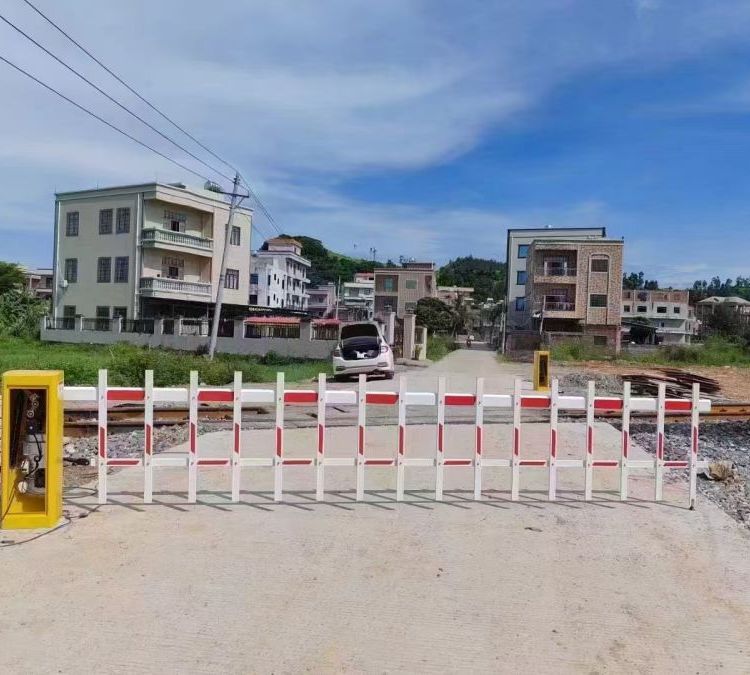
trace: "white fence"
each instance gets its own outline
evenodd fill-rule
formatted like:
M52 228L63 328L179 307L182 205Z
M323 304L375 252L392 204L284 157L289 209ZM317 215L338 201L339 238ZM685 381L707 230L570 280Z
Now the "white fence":
M590 381L586 396L560 396L557 380L553 380L550 395L521 394L521 379L516 379L513 394L484 394L484 379L477 379L474 393L447 393L444 378L438 378L438 392L408 392L406 377L400 379L398 392L368 391L364 374L355 390L327 390L325 374L320 374L316 390L285 390L283 373L278 373L276 389L242 389L241 373L236 372L232 388L200 388L197 371L191 373L189 388L154 388L152 371L146 371L144 388L108 387L106 370L99 371L98 387L64 387L65 401L98 401L98 503L107 503L107 467L143 468L145 503L153 502L153 469L163 467L188 467L188 503L196 503L198 471L202 467L227 467L231 469L231 501L239 502L241 471L254 467L273 467L275 501L282 501L284 466L309 466L315 470L316 499L324 500L325 467L356 467L356 500L364 500L366 467L393 467L396 472L396 499L401 502L404 496L406 467L435 467L435 500L442 500L444 472L452 467L474 467L474 500L482 499L482 468L505 467L511 470L511 500L519 500L521 466L547 470L550 501L556 498L558 469L581 469L584 474L584 500L592 499L594 469L619 470L621 500L628 498L628 476L630 469L651 469L655 477L655 500L662 500L664 470L689 469L689 508L695 506L697 471L708 464L698 460L700 413L710 411L711 401L700 398L699 384L694 385L691 399L666 399L664 384L660 385L657 398L630 397L630 383L624 383L623 397L595 397L594 383ZM143 403L144 413L144 447L141 457L109 458L107 446L108 407L113 403ZM153 451L154 403L180 403L189 405L189 451L185 457L160 456ZM233 440L225 458L199 456L198 411L199 403L231 403L233 408ZM242 455L242 404L275 404L275 441L273 457L253 457ZM284 410L289 405L317 406L317 443L308 458L287 458L284 449ZM370 457L366 449L366 405L396 406L398 414L398 440L392 456ZM357 441L351 457L327 457L326 452L326 408L335 405L358 406ZM410 406L437 406L435 455L431 458L407 457L406 412ZM447 457L445 445L446 407L470 407L475 409L474 453L472 458ZM485 458L483 414L486 408L512 409L512 449L510 458ZM530 459L521 457L522 410L549 411L549 437L547 459ZM586 433L582 459L558 459L558 415L560 411L586 411ZM605 411L620 411L623 433L619 459L596 459L595 455L594 416ZM630 457L630 415L632 411L656 412L655 458L636 461ZM689 454L684 460L665 460L664 422L667 412L690 413L692 443Z

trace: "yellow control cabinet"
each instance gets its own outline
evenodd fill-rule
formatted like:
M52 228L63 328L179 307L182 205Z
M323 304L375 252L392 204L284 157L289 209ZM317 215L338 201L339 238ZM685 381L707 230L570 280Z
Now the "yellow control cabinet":
M12 529L50 528L57 525L62 515L63 371L8 371L2 375L2 450L0 466L1 497L0 502L0 529Z
M550 351L534 351L534 360L533 381L535 390L545 392L550 390Z

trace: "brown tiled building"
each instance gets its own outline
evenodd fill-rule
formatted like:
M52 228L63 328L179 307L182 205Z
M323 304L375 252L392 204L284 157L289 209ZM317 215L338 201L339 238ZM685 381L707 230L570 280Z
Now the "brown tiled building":
M529 247L527 265L526 302L527 329L545 333L551 344L572 339L581 339L619 353L620 344L623 244L621 240L601 239L581 240L535 239Z
M381 268L375 270L375 301L374 309L376 318L383 318L391 312L396 312L398 318L403 318L405 314L415 312L417 301L425 297L437 297L437 292L435 263L407 262L403 267Z

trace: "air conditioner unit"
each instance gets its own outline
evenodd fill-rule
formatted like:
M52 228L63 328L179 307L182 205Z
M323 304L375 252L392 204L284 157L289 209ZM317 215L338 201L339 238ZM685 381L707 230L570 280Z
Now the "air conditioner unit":
M69 283L68 280L64 279L63 278L60 282L60 287L64 289L68 287Z

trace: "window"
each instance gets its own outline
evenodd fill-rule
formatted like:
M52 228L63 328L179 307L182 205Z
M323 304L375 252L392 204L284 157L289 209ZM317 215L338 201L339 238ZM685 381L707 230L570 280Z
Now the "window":
M102 235L108 234L112 234L113 216L113 209L102 209L99 213L99 234Z
M230 239L230 244L233 245L239 246L241 242L241 228L237 226L233 226L231 230Z
M529 245L527 244L519 244L518 247L518 257L519 259L523 259L527 258Z
M180 272L180 268L176 266L168 266L165 271L166 277L170 279L181 279Z
M53 279L51 276L47 276L44 280L44 287L47 289L52 289L53 285Z
M525 285L527 282L527 272L524 270L518 270L517 272L516 283L518 285Z
M98 257L97 272L97 283L109 283L111 280L111 257Z
M404 284L405 289L414 290L418 289L417 288L417 281L412 279L409 279L405 280L405 286Z
M609 258L591 258L591 272L609 272Z
M79 211L69 212L66 215L66 236L78 236L79 232Z
M129 275L129 257L115 257L115 268L114 283L127 283Z
M386 292L393 292L395 286L393 277L385 277L383 280L383 290Z
M109 319L110 315L110 310L109 306L96 306L96 318Z
M64 279L69 283L77 283L78 279L78 259L66 259L64 269Z
M638 307L637 305L637 313L646 313L647 311L647 306L643 305L639 305Z
M629 313L631 310L631 306L629 305L624 305L623 310L625 313Z
M170 210L164 210L164 225L166 229L177 232L184 232L186 224L186 215L182 213L174 212Z
M593 342L594 346L607 346L608 342L607 337L605 336L600 335L596 335L594 336L593 337Z
M657 306L656 308L656 312L660 314L666 314L667 312L667 307L665 306Z
M71 318L76 316L76 306L71 306L67 305L63 307L63 316L66 318Z
M226 272L225 281L225 288L229 289L238 290L239 288L239 270L227 268Z
M250 277L250 283L253 284L258 284L259 282L259 275L257 274L251 274Z
M416 310L416 303L411 302L407 302L406 304L405 302L405 312L408 313L414 313Z
M589 306L593 308L607 308L607 294L591 294Z
M251 294L249 297L249 304L252 305L257 305L258 303L258 295L256 294Z
M125 208L118 208L116 212L116 231L118 234L123 233L130 233L130 207Z
M127 307L113 307L112 314L113 319L119 318L126 319L127 317Z
M674 308L673 306L673 311L675 314L679 314L681 312L681 308L679 306L675 306Z
M518 311L525 311L526 303L526 301L525 296L520 296L515 299L515 310Z

